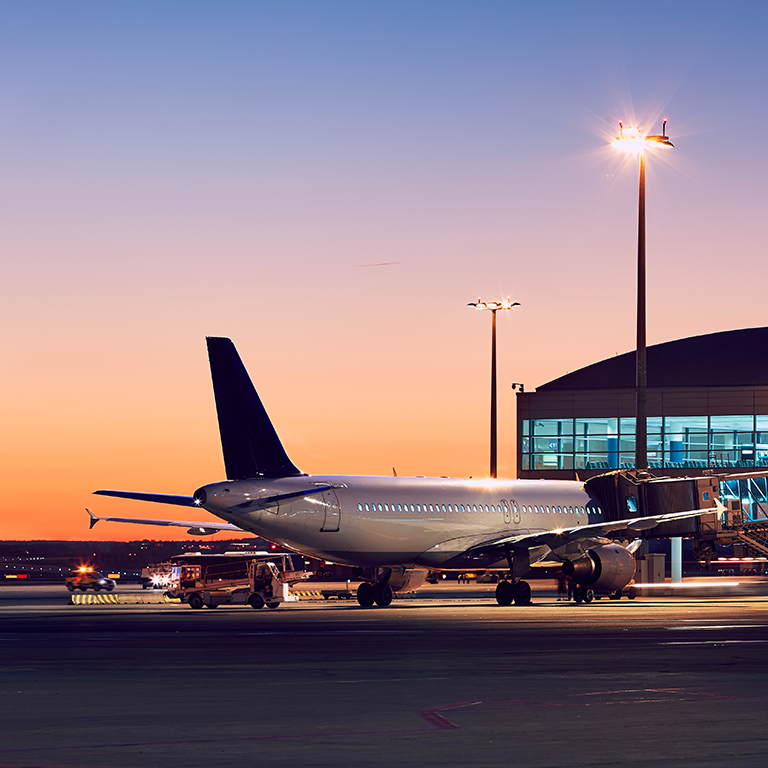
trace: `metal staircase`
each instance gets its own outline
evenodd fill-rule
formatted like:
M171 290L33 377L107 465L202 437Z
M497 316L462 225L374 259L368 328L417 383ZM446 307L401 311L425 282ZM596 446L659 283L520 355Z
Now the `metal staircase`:
M768 531L764 527L759 529L741 529L736 532L736 537L740 542L761 555L768 557Z

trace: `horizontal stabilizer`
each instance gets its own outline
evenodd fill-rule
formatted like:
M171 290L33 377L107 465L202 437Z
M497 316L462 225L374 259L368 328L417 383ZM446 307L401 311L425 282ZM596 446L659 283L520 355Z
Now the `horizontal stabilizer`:
M93 495L98 495L146 501L150 502L174 505L197 507L198 505L193 497L189 496L172 495L110 490L96 490Z
M332 490L339 486L323 485L315 488L258 498L250 500L238 505L238 507L247 508L265 509L290 500L307 497L327 491Z

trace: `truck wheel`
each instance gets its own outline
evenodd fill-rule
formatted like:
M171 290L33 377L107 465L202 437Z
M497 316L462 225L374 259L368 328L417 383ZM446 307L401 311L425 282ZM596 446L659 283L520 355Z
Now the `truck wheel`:
M272 609L276 609L279 608L280 604L279 602L270 602L266 604L268 608Z
M252 593L248 599L248 604L254 609L262 609L265 603L261 595L257 593Z
M204 604L201 596L197 593L193 593L188 596L187 601L190 607L194 609L198 609L202 608Z
M73 585L70 583L66 584L66 586L70 592L73 592L75 589L74 585Z

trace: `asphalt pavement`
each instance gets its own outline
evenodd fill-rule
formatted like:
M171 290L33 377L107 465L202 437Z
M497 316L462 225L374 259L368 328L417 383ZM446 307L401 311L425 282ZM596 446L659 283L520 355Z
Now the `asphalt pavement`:
M526 766L704 766L736 768L768 765L768 590L722 597L653 597L579 605L558 601L550 585L540 585L532 607L499 607L493 600L493 585L436 585L387 607L362 609L355 602L311 599L270 611L237 606L197 610L169 603L68 605L69 595L61 587L0 588L0 724L0 765L19 768L97 765L115 768L146 766ZM118 595L136 592L121 584Z

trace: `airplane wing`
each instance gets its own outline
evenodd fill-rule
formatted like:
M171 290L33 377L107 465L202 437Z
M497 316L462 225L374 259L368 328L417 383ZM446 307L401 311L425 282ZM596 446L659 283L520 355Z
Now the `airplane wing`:
M165 520L134 518L110 517L97 517L90 509L86 508L90 518L90 528L92 529L96 523L100 521L148 525L169 526L188 528L187 533L200 536L210 535L222 531L233 531L247 533L249 532L233 524L225 523L180 521L178 520Z
M559 529L514 535L476 545L472 550L505 549L546 545L553 549L575 540L605 537L610 532L620 530L640 531L651 529L660 523L700 516L709 513L721 513L725 511L724 505L715 497L715 506L709 508L662 514L651 516L630 518L611 522L604 522Z

